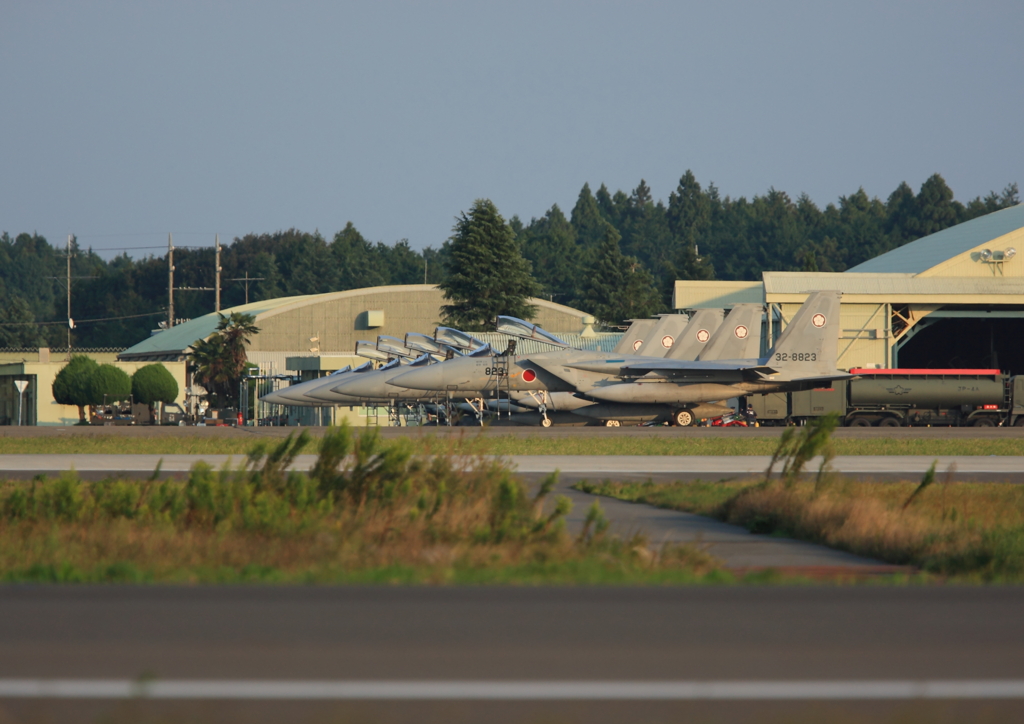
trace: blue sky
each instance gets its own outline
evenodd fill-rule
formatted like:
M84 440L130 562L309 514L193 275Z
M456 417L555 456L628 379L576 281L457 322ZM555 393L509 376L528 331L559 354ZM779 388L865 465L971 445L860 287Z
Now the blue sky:
M707 2L382 2L92 2L88 3L5 0L0 6L0 232L37 231L59 245L69 232L99 250L165 245L169 231L180 246L293 227L330 236L351 220L370 240L440 246L458 213L480 197L490 197L505 215L531 219L557 202L568 213L583 183L630 191L643 178L665 200L686 168L732 197L762 194L773 186L795 197L806 191L821 206L861 187L883 199L904 179L916 190L931 173L940 172L962 201L1024 180L1024 43L1024 2Z

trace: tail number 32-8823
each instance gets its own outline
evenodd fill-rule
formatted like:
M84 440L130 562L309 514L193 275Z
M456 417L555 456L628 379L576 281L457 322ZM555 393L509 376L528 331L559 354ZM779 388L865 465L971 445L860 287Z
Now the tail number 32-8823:
M812 362L816 361L816 352L794 352L792 353L776 353L775 358L775 362Z

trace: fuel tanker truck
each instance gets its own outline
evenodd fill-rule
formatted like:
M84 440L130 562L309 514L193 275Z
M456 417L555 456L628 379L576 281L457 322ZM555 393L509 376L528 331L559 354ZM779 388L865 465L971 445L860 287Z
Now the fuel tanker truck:
M808 419L835 412L839 414L844 425L857 427L944 426L1024 426L1024 376L1009 376L997 370L969 369L850 369L853 379L836 381L830 387L789 393L752 396L747 399L762 425L800 424Z

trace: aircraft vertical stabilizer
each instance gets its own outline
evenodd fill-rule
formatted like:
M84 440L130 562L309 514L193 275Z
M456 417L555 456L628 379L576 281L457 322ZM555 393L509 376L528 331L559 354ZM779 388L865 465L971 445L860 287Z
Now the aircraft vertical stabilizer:
M623 336L612 350L612 354L633 354L642 346L645 340L649 338L649 334L657 322L655 319L638 319L633 321Z
M672 348L666 356L666 359L683 360L688 361L698 359L722 324L724 313L724 309L700 309L693 313L685 329L681 332Z
M819 291L810 294L793 319L783 332L769 355L767 363L776 369L783 370L789 375L809 376L833 374L837 368L841 291Z
M717 333L696 358L701 361L755 359L761 356L761 338L763 305L759 303L743 303L735 306L724 319Z
M639 356L660 358L666 356L674 345L677 339L688 323L688 316L681 314L665 314L659 319L643 344L636 352Z

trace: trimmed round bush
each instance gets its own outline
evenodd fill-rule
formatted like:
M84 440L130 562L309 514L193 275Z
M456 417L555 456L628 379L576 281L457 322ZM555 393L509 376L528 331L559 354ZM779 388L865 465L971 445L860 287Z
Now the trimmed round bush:
M157 402L172 403L177 399L179 391L178 384L169 370L163 364L155 363L140 368L131 376L131 391L135 402L152 406Z
M88 387L90 404L97 405L104 404L104 397L108 403L113 401L128 400L132 392L132 385L131 380L127 373L111 364L103 364L98 367L89 378Z

